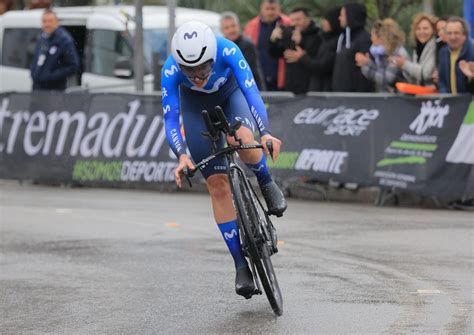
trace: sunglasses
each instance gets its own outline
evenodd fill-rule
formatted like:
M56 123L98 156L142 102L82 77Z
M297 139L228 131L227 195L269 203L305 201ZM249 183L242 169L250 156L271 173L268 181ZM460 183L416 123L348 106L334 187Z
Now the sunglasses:
M213 67L214 62L212 59L200 65L194 67L186 66L181 64L180 67L181 70L186 77L191 80L198 78L198 79L203 80L207 79L210 75Z

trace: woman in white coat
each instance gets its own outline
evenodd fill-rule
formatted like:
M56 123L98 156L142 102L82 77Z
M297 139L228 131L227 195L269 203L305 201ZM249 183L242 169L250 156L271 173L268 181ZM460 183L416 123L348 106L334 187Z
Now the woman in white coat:
M420 13L415 15L412 22L412 27L410 35L416 47L415 47L411 61L399 56L395 56L391 58L392 63L397 67L403 70L404 76L409 83L426 86L434 85L432 77L436 67L436 18L428 13Z

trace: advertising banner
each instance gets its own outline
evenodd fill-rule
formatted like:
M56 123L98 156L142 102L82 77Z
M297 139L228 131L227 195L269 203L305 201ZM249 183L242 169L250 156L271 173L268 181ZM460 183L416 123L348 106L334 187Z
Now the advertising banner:
M278 162L271 164L273 174L283 178L302 176L321 181L355 182L362 186L376 186L401 189L415 192L420 195L437 196L448 199L456 199L473 192L474 185L469 177L474 167L474 109L470 96L428 99L394 96L362 98L354 97L323 97L293 99L275 104L270 104L269 109L274 134L279 134L284 143Z
M474 107L469 96L434 98L420 98L393 96L348 97L332 96L286 98L278 97L266 99L273 134L284 141L278 162L268 162L273 174L283 180L296 177L305 177L323 182L331 180L356 183L362 186L376 186L401 189L428 196L436 196L450 200L474 195ZM13 93L0 95L0 179L27 179L82 183L95 185L146 184L173 182L177 161L166 143L160 95L106 94L70 94L38 92L33 94Z
M58 94L37 93L33 94L9 94L0 96L0 178L46 180L91 183L131 183L172 182L177 161L167 144L161 110L161 99L153 96L137 96L122 94Z

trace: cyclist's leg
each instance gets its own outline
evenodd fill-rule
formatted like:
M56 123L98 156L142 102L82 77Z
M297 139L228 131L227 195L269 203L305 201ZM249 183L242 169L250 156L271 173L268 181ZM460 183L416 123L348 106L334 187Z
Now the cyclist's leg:
M258 143L255 139L254 135L257 131L257 126L246 101L239 88L233 92L233 93L229 98L225 110L229 119L241 121L242 127L237 131L237 135L242 139L243 143L248 144ZM272 180L267 168L265 156L262 149L256 149L254 150L243 150L239 152L239 156L244 163L254 172L260 185L265 185L271 182ZM234 139L228 136L227 140L229 143L234 144Z
M252 273L244 256L241 248L239 232L235 210L233 204L232 195L227 175L220 173L216 173L207 177L207 187L211 196L213 211L219 229L224 239L233 258L236 270L235 287L236 293L247 298L251 296L255 289Z
M282 192L276 183L272 179L269 173L266 163L266 159L263 150L257 149L255 150L243 150L239 152L239 156L254 173L256 176L270 214L281 216L287 207L286 201ZM238 136L247 144L256 143L254 135L257 129L254 119L249 109L247 102L240 89L236 89L230 96L227 102L225 110L229 119L241 121L243 126L237 132ZM227 140L229 143L234 144L233 138L228 137Z
M236 269L247 266L247 262L242 252L240 245L240 241L236 215L229 183L227 175L225 174L228 168L227 163L224 157L219 157L209 162L205 167L200 170L205 179L210 196L215 220L233 257ZM197 162L205 158L211 154L211 143L210 139L203 137L200 132L207 130L201 115L201 110L205 109L212 110L214 106L206 106L202 99L195 99L195 96L188 97L184 93L181 100L183 120L186 140L189 150L194 161ZM225 143L222 137L219 147L223 147Z
M211 197L212 206L216 222L233 258L236 269L249 266L242 252L240 242L239 232L237 224L237 219L232 199L232 195L227 175L219 173L209 176L206 181L208 190Z

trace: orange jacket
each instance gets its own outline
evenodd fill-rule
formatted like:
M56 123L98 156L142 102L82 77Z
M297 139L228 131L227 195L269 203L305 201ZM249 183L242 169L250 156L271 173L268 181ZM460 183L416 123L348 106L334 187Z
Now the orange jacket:
M258 47L258 40L260 29L260 16L256 16L256 17L250 20L245 27L244 34L248 36L253 42ZM285 62L283 58L278 59L278 72L277 85L279 89L284 89L285 85ZM281 25L286 26L290 25L291 22L288 16L282 14L280 17L280 21Z

